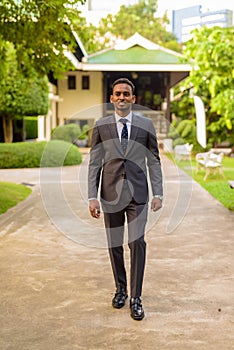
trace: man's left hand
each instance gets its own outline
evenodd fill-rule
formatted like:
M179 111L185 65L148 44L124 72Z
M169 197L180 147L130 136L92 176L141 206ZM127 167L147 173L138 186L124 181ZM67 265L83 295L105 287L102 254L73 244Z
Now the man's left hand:
M155 212L158 210L162 208L162 201L158 198L156 198L154 197L151 202L151 210Z

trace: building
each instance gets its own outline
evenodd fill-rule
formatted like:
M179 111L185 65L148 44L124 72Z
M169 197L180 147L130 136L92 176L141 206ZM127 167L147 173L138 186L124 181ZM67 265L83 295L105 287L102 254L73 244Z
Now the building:
M211 11L203 12L201 4L199 5L172 11L172 31L177 38L179 42L183 43L187 41L191 38L191 33L194 29L199 28L203 26L211 27L218 26L223 28L225 27L232 26L233 20L233 11L225 9L223 10Z
M57 118L60 125L67 123L74 122L82 125L86 123L92 128L94 122L108 114L113 113L113 107L109 102L109 97L111 93L111 87L114 80L123 76L127 77L133 81L136 87L136 92L137 100L134 108L137 112L152 118L158 132L162 139L166 137L170 120L170 92L173 87L188 76L191 69L190 64L184 60L184 57L178 53L160 46L136 33L134 35L111 48L89 55L85 53L81 60L77 59L73 54L73 60L76 70L67 72L65 79L57 81L57 94L61 100L57 102Z

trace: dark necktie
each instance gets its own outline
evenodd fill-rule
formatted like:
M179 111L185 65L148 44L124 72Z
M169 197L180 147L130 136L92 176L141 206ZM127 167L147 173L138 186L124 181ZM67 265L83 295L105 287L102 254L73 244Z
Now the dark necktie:
M128 133L127 124L126 126L127 120L125 118L121 118L120 121L123 125L121 136L121 143L124 154L125 153L127 148L128 142Z

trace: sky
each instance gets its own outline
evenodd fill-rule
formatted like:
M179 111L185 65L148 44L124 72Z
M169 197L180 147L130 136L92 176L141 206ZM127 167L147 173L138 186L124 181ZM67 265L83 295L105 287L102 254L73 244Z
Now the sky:
M168 16L170 19L170 14L172 10L175 10L193 6L196 5L201 5L204 12L206 12L209 10L213 11L223 9L228 9L233 11L233 23L234 21L234 0L158 0L158 9L157 16L161 17L168 9ZM111 2L108 0L93 0L93 6L95 10L99 10L101 12L95 11L87 16L88 2L87 0L84 6L83 4L81 7L85 14L86 13L87 20L91 21L94 24L98 25L99 19L105 16L102 11L105 9L110 13L112 8L116 14L121 5L125 3L125 0L115 0ZM137 0L128 0L129 3L133 4L137 2Z
M219 0L221 1L215 0L165 0L158 0L158 14L162 14L167 10L175 10L183 8L190 7L196 5L202 5L202 7L205 11L208 9L212 11L213 10L228 9L234 11L234 0Z

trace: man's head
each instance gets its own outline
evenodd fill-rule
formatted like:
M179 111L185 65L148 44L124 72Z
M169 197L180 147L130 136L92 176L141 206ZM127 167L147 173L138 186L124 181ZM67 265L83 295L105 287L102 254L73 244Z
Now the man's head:
M112 85L112 92L113 92L115 85L120 84L125 84L129 85L132 89L132 94L134 94L135 88L134 84L128 79L123 77L124 78L120 78L114 81Z
M131 105L136 102L135 101L136 98L134 94L135 87L133 83L129 80L126 78L120 78L115 81L112 85L113 91L111 96L110 97L110 102L114 104L116 113L117 113L122 117L124 117L128 115L131 110Z

